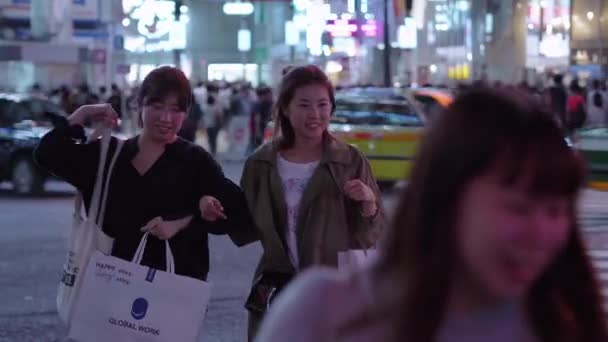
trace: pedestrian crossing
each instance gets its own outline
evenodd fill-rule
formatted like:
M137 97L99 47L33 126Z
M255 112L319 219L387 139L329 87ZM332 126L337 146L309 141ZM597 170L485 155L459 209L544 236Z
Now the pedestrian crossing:
M592 213L582 213L579 218L580 225L585 232L603 231L608 232L608 214Z
M591 260L596 272L597 279L600 285L603 298L603 306L608 313L608 214L596 212L594 213L581 213L579 222L581 226L588 250L587 252Z
M591 258L593 266L595 268L598 281L600 283L601 293L603 297L603 306L607 313L608 311L608 247L607 249L597 250L589 250L588 253Z

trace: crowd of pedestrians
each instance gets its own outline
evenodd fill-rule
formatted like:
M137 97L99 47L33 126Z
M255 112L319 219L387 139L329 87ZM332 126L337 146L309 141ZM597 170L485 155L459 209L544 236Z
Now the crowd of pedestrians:
M110 98L125 96L114 88L103 105L86 87L80 87L74 102L65 103L71 114L41 140L34 158L44 168L75 186L82 194L87 208L91 206L97 174L108 174L100 229L114 240L109 256L126 261L140 260L142 266L206 282L209 267L208 233L228 235L237 247L260 241L264 253L252 275L251 290L244 305L249 314L248 341L388 341L605 342L608 336L599 285L583 243L578 218L577 198L584 184L584 167L563 139L564 131L605 120L606 93L599 81L585 91L575 83L567 90L558 76L549 90L535 95L529 88L479 85L458 89L456 99L425 132L407 187L402 190L394 217L387 217L377 183L365 154L335 137L327 130L336 106L335 90L325 73L314 65L286 69L275 94L271 88L198 83L194 88L181 70L167 66L152 70L132 96L138 133L125 141L112 137L106 146L104 140L86 136L83 127L89 121L114 129L120 116ZM243 117L252 133L239 186L226 178L214 157L218 132ZM365 266L345 268L339 257L345 253L372 250L378 255ZM274 117L277 133L267 144L262 142L266 123ZM100 305L89 310L108 310L115 294L99 293ZM208 151L194 143L197 131L204 129L210 141ZM159 314L173 323L182 309L175 307ZM164 299L198 295L194 293L172 293L170 286L164 290ZM144 318L139 313L142 298L136 299L131 314L137 321ZM71 319L78 324L95 336L94 323ZM100 162L100 154L117 154L113 162ZM146 280L153 285L154 273L147 271ZM72 98L59 91L58 99ZM76 288L83 277L76 275Z

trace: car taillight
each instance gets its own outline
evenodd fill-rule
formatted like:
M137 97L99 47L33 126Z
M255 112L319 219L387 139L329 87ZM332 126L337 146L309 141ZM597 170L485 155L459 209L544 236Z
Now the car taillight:
M373 136L372 135L371 133L361 132L357 132L359 133L355 133L351 134L353 140L371 140Z

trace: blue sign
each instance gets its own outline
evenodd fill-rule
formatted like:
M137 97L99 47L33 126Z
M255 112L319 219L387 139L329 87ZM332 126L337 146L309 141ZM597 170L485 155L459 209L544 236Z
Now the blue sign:
M120 35L115 35L114 38L114 49L117 50L123 50L124 48L124 36Z
M31 2L31 0L12 0L12 4L30 4ZM86 0L73 0L73 4L78 5L83 5L83 7L86 3Z
M146 316L148 308L148 303L146 299L142 298L138 298L133 302L131 314L134 319L139 320L143 319Z

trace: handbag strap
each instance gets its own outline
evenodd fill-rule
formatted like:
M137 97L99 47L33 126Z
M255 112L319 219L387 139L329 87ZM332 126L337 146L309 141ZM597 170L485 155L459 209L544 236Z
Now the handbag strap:
M80 220L83 220L82 210L83 204L83 199L82 192L78 191L75 198L74 203L74 215L73 213L74 218L76 218Z
M96 220L99 212L99 207L102 189L103 176L108 152L111 139L111 132L108 128L100 132L102 134L100 146L100 153L96 176L88 214L88 217ZM80 215L80 211L82 207L82 194L80 194L80 201L77 195L75 202L75 210L78 210L77 214ZM87 142L90 142L98 138L99 129L88 137Z
M148 237L150 233L145 233L142 237L132 260L133 263L137 264L141 264L147 243ZM165 240L165 248L166 268L167 266L166 272L174 274L175 272L175 264L174 257L169 244L168 240Z
M105 214L107 199L109 191L109 185L116 161L121 151L124 144L124 140L118 139L117 146L108 169L108 173L105 180L105 184L103 192L103 197L100 204L99 215L97 225L98 227L103 228L103 225Z
M111 132L108 128L102 130L98 128L87 138L87 142L93 141L101 135L100 155L96 178L89 211L88 217L95 218L98 227L102 227L104 218L109 186L109 182L114 169L114 166L124 144L123 140L118 139L117 146L112 158L107 174L104 181L103 175L108 155L111 138ZM83 196L79 190L74 201L74 218L83 219L82 211L83 203Z

